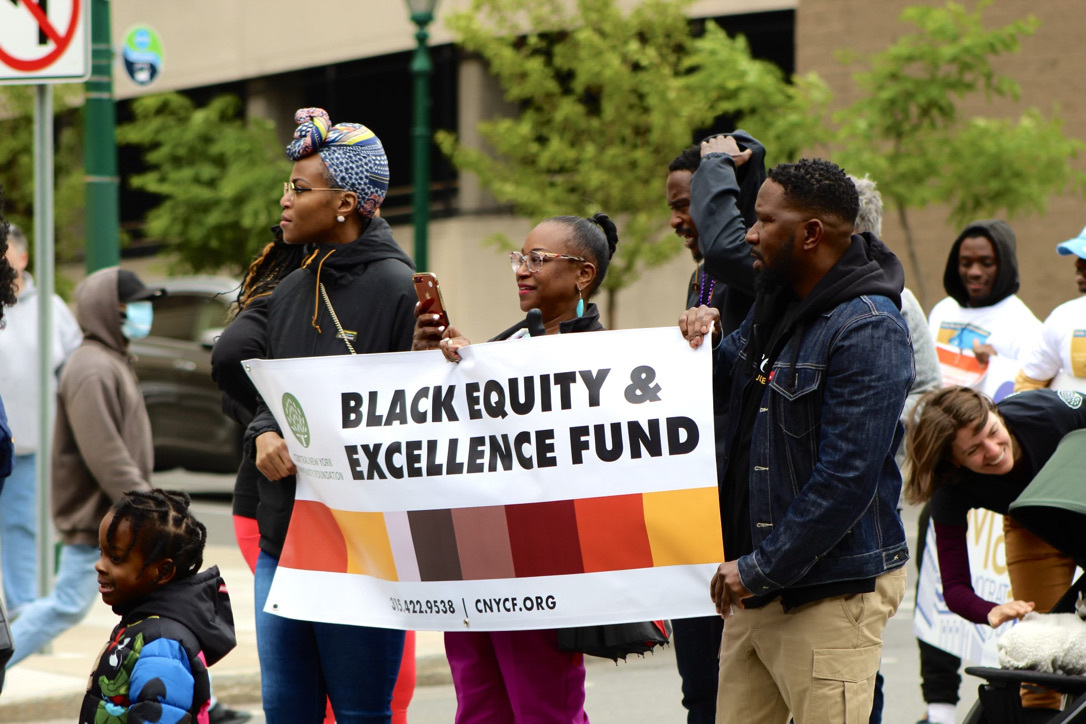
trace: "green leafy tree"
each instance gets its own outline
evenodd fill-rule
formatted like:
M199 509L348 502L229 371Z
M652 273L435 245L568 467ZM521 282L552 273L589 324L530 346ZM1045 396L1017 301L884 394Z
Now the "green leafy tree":
M85 201L82 151L83 135L81 104L83 89L81 84L61 84L52 86L54 116L54 215L57 258L71 261L83 250L85 237L84 217ZM34 86L0 86L0 168L4 169L0 182L4 186L6 201L5 216L27 232L32 244L37 237L34 222L34 126ZM65 285L58 279L58 288Z
M821 108L828 98L824 85L814 76L790 84L778 67L752 58L745 38L730 38L714 23L706 22L704 34L695 38L685 12L690 3L647 0L626 14L611 0L475 0L469 10L449 17L448 24L463 48L483 57L520 115L481 122L479 131L490 150L463 147L451 132L438 132L437 143L459 169L477 174L482 185L517 212L536 219L562 214L604 211L617 221L621 243L605 282L614 326L615 293L633 282L642 270L659 264L682 250L679 245L662 240L666 217L662 191L668 162L691 142L694 133L725 113L766 144L770 160L787 158L822 139Z
M289 175L289 167L270 121L243 118L239 98L224 94L200 109L187 97L174 93L145 96L133 102L134 121L117 128L119 143L141 146L147 171L130 177L130 187L155 194L162 200L147 214L145 235L163 242L176 254L176 267L197 272L240 272L248 262L271 238L269 228L277 220L282 181Z
M914 270L921 268L907 212L935 203L949 204L948 221L959 227L981 215L1043 213L1052 194L1083 187L1084 176L1070 165L1085 145L1079 140L1067 137L1055 110L1047 119L1038 109L1028 109L1017 119L975 117L962 112L960 102L981 93L986 98L1018 100L1019 86L1011 78L996 72L992 64L997 57L1018 52L1021 39L1032 34L1039 24L1031 17L989 30L983 26L982 13L988 2L981 2L973 13L952 1L941 7L911 6L899 18L917 28L871 58L869 67L853 74L862 93L856 102L836 115L840 124L836 160L854 172L867 173L877 180L883 197L898 215ZM922 304L927 302L922 275L914 279ZM1028 163L1015 163L1022 153L1028 154Z

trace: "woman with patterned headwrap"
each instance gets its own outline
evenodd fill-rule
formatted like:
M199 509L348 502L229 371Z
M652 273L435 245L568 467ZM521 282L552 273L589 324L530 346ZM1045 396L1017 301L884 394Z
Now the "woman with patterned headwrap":
M295 162L280 202L283 239L287 244L309 244L313 250L298 268L277 285L267 304L266 351L268 359L409 350L411 345L416 297L412 286L413 263L393 239L387 222L375 215L387 191L389 175L383 147L374 133L360 124L332 124L323 109L308 108L294 114L298 127L286 154ZM277 423L264 402L260 401L246 433L246 448L265 479L258 480L260 549L255 572L257 635L265 715L268 723L316 724L322 720L326 694L339 724L390 721L390 700L404 648L404 631L293 620L263 612L283 547L294 501L296 471Z

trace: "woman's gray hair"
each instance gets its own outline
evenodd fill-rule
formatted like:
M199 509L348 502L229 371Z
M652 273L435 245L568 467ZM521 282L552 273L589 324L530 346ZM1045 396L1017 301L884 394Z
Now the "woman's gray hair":
M877 188L876 182L872 180L866 175L862 179L854 176L849 176L856 187L859 197L859 209L854 225L854 233L870 232L881 239L882 235L881 225L883 210L881 195Z

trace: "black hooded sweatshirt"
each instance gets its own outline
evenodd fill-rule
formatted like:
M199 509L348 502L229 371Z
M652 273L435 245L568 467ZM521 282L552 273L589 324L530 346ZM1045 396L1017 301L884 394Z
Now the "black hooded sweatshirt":
M413 310L417 300L412 281L414 264L394 240L387 222L373 217L359 239L344 245L318 245L302 267L292 273L278 285L268 301L265 350L269 359L308 357L351 354L344 339L340 336L318 287L323 283L333 309L357 354L410 351L414 326ZM259 500L257 512L261 549L279 558L293 507L296 483L294 476L273 482L258 478ZM259 399L256 413L246 432L245 446L247 455L255 459L255 438L268 430L283 434L267 405Z
M904 286L904 270L896 256L870 232L852 235L851 245L804 299L798 300L788 285L771 292L759 292L751 312L752 329L748 357L755 370L743 394L732 452L720 486L720 506L726 560L732 561L753 552L750 522L749 497L750 454L755 420L766 391L767 376L758 374L758 370L771 370L789 339L796 339L786 373L796 364L806 330L815 318L858 296L886 296L900 309L900 296ZM834 595L874 590L872 581L850 581L840 584L809 587L786 592L781 596L785 609ZM748 606L763 604L767 601L751 601Z
M186 579L157 587L139 599L113 609L121 618L92 671L80 714L79 722L107 721L105 702L125 707L128 722L159 721L164 706L188 710L194 723L202 705L209 701L211 691L207 668L220 660L236 646L232 611L228 594L217 567L213 566ZM142 662L142 686L136 701L130 701L131 674L137 662ZM181 655L179 649L183 649L192 678L191 700L185 694L188 685L176 664ZM97 718L100 711L105 719Z
M956 239L950 251L944 273L944 286L946 293L962 307L984 307L994 305L1019 291L1019 276L1016 251L1016 237L1010 226L1002 220L989 219L976 221L968 225ZM962 242L966 237L986 237L991 241L998 261L998 271L990 295L974 304L970 303L968 292L963 283L959 269L959 255Z
M703 159L691 182L691 215L699 235L699 249L704 259L701 268L725 287L722 292L714 291L713 297L720 295L718 303L712 304L720 310L722 331L726 335L737 329L745 318L754 300L754 274L750 248L745 241L746 232L757 220L755 205L758 193L766 178L764 146L745 131L737 130L727 134L733 137L741 151L751 150L753 156L738 169L729 155L720 153L708 155ZM688 296L688 304L700 300L700 286L692 283Z

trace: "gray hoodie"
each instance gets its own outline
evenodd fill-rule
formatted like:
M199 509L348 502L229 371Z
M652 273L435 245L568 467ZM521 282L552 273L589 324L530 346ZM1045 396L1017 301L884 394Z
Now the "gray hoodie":
M99 524L111 505L127 491L148 489L154 460L150 423L136 377L127 354L128 343L121 331L121 314L118 293L118 266L96 271L77 286L75 293L75 314L84 334L84 341L64 366L58 385L52 461L52 505L54 521L64 544L97 545Z

